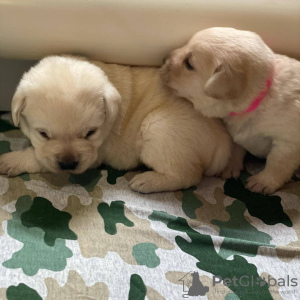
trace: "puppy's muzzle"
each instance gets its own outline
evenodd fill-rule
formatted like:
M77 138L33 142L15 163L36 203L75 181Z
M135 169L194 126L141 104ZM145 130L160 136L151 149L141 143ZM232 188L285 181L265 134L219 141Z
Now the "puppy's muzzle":
M66 150L57 156L57 160L58 166L61 170L66 171L70 170L75 170L77 167L79 163L78 157L74 155L74 153L73 152L69 150Z
M78 165L79 162L77 161L59 161L58 163L61 170L75 170Z

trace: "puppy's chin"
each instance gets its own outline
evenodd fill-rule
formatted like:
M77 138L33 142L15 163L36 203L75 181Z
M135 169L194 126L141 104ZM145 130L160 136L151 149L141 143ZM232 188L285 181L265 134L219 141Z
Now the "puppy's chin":
M221 103L215 103L221 100L212 99L208 99L208 101L204 103L203 104L203 100L204 96L202 99L197 99L193 101L190 101L193 103L195 110L196 110L200 112L205 116L211 118L225 118L230 115L231 109L225 105L219 104Z
M167 65L166 67L165 64L160 70L160 74L161 80L165 88L172 94L178 97L182 97L178 90L177 91L177 86L173 81L171 77L172 77L169 69Z
M166 90L170 92L171 94L177 96L175 97L180 97L185 98L183 97L182 96L177 89L173 87L173 86L169 84L165 84L165 86Z

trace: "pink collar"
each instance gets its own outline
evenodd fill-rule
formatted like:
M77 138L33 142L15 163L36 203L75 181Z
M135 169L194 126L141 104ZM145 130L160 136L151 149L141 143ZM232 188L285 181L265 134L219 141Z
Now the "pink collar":
M239 113L232 112L231 111L230 116L242 115L253 111L257 109L263 99L264 99L268 92L272 84L272 79L273 78L269 77L266 82L266 88L262 91L260 93L251 103L249 107L245 110Z

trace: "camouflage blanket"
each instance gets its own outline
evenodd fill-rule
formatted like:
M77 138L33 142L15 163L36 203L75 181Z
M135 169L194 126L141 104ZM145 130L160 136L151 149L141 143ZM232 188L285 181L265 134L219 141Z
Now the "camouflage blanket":
M232 179L225 182L218 178L206 178L196 187L176 192L145 195L131 191L127 184L135 173L115 170L107 166L90 170L80 175L26 174L13 178L0 177L0 299L19 299L26 300L45 299L49 300L98 299L174 299L189 298L218 300L255 299L300 299L300 182L296 178L271 197L252 193L245 189L243 183L252 171L262 166L260 162L251 162L238 180ZM19 130L11 126L9 114L3 114L0 121L0 154L27 147L29 143Z

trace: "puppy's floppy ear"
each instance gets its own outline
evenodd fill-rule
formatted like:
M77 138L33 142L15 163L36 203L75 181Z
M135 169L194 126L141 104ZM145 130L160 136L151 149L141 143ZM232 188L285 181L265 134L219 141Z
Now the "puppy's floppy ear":
M210 97L218 99L232 99L236 98L241 95L245 87L246 81L246 76L244 72L235 70L229 66L221 64L215 69L214 73L208 80L205 85L204 90L205 94Z
M12 102L11 108L12 110L12 119L15 126L18 126L20 122L20 115L25 106L26 99L25 94L22 87L20 86L18 86L16 91L13 97Z
M119 108L121 103L121 97L119 93L115 87L110 83L110 82L105 85L104 96L105 105L107 120L107 124L110 128L111 127L115 121L119 112Z

